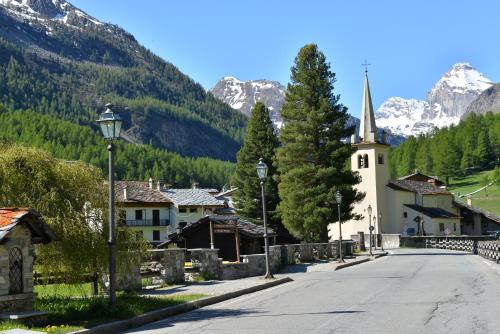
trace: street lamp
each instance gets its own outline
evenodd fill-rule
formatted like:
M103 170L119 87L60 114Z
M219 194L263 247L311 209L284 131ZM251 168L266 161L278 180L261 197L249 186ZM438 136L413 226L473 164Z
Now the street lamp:
M342 225L341 218L341 212L340 205L341 207L342 196L339 190L338 189L335 195L336 200L338 209L339 232L339 258L338 262L344 262L343 258L342 249L342 234L341 223Z
M270 269L269 258L269 244L268 240L267 221L266 202L265 198L265 194L264 183L267 176L268 169L267 165L263 162L263 158L260 158L258 163L256 167L258 177L260 181L261 189L262 201L263 215L264 231L265 253L266 271L265 278L274 278L272 274Z
M108 140L108 144L107 148L109 153L109 209L109 230L108 235L109 257L109 304L112 305L116 303L116 282L115 271L116 265L115 246L115 211L114 184L114 156L113 158L114 147L113 140L119 138L122 122L121 117L112 111L113 105L109 103L106 106L105 112L101 114L97 123L100 125L104 138Z
M381 237L381 250L384 251L383 244L383 233L381 229L382 219L382 212L379 212L378 227L378 232L380 233Z
M378 237L377 232L379 232L375 230L376 223L377 217L376 219L376 215L373 215L373 228L375 232L374 237L374 247L376 251L377 249Z
M369 239L370 237L369 244L369 251L370 255L373 255L372 250L372 228L373 230L371 223L371 219L372 209L371 205L369 205L367 211L368 209L369 225Z

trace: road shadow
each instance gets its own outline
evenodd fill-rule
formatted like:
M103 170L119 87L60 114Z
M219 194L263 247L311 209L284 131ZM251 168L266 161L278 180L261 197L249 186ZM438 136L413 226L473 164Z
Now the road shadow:
M465 253L436 253L438 252L430 253L423 252L421 253L409 253L393 254L389 254L386 256L464 256L471 255L473 254Z
M190 292L189 287L196 286L201 286L199 287L207 286L211 286L223 283L224 282L220 281L213 280L211 281L193 282L191 283L178 286L169 287L158 289L143 289L141 293L141 294L148 295L168 295L185 292Z
M128 330L127 333L132 333L164 329L175 326L177 324L186 322L193 323L197 321L204 321L223 318L255 318L270 317L293 316L302 317L308 315L344 314L351 314L362 313L366 311L348 310L341 310L318 312L283 313L275 314L266 314L267 312L258 311L253 309L247 310L223 309L200 309L160 320L154 323L145 325L146 328L142 327L134 328Z

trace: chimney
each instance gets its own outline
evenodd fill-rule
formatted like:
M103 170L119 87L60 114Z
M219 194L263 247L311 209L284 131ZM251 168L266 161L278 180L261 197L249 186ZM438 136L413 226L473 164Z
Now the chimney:
M467 196L467 204L468 206L472 206L472 198L469 194L469 196Z
M125 187L123 189L123 196L124 200L125 200L129 199L127 197L127 185L125 185Z
M150 176L149 181L149 188L152 189L153 189L153 180Z
M160 181L157 181L157 190L160 191L161 191L161 186Z

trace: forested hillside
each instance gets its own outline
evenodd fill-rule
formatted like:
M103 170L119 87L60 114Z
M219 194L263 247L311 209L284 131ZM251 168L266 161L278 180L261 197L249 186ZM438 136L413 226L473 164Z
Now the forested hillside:
M413 173L415 169L427 174L436 175L446 180L451 177L464 175L469 171L475 169L488 169L499 163L500 155L500 114L489 113L482 115L470 114L466 119L461 121L459 125L438 130L428 135L423 135L416 138L411 135L406 142L390 152L391 177L397 177Z
M0 105L0 141L6 141L17 142L44 149L52 153L55 157L70 160L81 160L97 166L107 173L107 158L106 142L96 128L77 125L69 121L60 120L53 116L45 115L31 111L19 111L13 112ZM146 145L131 144L118 140L115 164L118 179L147 180L150 176L178 187L189 187L195 180L201 187L213 187L220 188L229 183L229 179L234 170L234 164L207 158L188 158Z
M174 151L186 156L201 157L207 156L232 161L241 145L247 121L246 117L219 101L174 66L158 57L140 45L132 36L116 26L108 24L89 24L76 21L71 24L54 21L24 21L14 18L0 6L0 102L12 109L30 109L37 112L51 115L83 125L90 125L102 111L104 103L111 102L117 106L116 110L125 120L126 137L134 142L151 144L156 147Z

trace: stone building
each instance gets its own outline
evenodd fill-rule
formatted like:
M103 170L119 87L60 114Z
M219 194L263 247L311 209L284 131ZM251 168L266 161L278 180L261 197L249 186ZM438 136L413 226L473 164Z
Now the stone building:
M34 302L33 283L33 263L35 255L35 244L43 243L47 243L55 239L54 234L38 213L30 209L24 208L0 208L0 313L5 312L13 312L32 311Z

